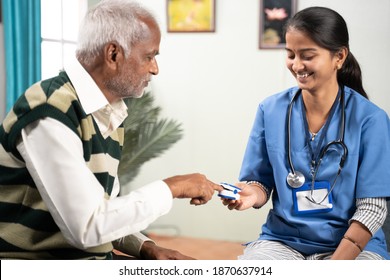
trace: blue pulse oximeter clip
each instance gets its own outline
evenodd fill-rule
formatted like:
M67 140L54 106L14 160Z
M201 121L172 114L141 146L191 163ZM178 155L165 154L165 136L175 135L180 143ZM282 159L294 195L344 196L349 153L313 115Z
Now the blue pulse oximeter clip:
M232 200L236 200L240 199L240 194L238 193L242 190L241 189L233 185L226 183L220 183L220 184L223 188L223 190L219 192L218 196L219 196L222 198Z

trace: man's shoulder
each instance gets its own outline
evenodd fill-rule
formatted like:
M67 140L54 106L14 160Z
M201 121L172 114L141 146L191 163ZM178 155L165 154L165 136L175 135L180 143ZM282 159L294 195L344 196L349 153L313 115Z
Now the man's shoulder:
M28 108L33 109L41 105L50 105L55 107L59 109L64 113L68 112L70 106L80 106L78 100L77 94L74 88L65 72L60 72L57 76L47 79L41 81L36 83L26 90L24 100L29 104Z

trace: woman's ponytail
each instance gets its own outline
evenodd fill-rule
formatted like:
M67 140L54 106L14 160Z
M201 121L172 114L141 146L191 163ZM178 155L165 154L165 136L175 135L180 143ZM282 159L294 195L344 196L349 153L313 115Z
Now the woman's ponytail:
M338 70L337 77L339 83L347 86L351 88L359 93L363 96L368 99L368 96L363 87L362 78L362 74L360 66L358 62L355 58L351 52L349 52L347 57L344 63L342 69Z

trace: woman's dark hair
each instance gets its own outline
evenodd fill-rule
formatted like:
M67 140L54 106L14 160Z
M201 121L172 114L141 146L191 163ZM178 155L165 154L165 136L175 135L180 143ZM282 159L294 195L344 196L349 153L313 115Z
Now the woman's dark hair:
M349 49L349 35L347 25L342 16L333 10L323 7L309 7L298 12L290 19L288 21L285 26L285 33L290 29L295 29L305 33L308 36L321 47L335 53L345 46L348 50L348 55L341 69L338 71L337 76L338 82L351 88L358 92L367 99L368 97L363 87L361 69L357 61Z

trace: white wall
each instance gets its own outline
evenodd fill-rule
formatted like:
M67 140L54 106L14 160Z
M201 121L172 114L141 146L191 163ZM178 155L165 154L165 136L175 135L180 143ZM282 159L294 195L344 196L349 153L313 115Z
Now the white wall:
M162 106L164 116L176 119L183 123L185 132L184 138L162 156L147 163L143 167L140 175L132 182L130 190L151 181L177 174L200 172L205 174L215 182L225 181L234 183L237 179L244 150L257 105L264 97L295 84L284 66L285 52L282 50L258 50L259 0L217 0L216 32L199 34L188 33L182 34L166 33L166 0L143 0L142 2L152 10L160 20L163 33L161 48L161 54L158 58L160 73L153 81L152 86L158 105ZM313 5L321 5L335 9L343 15L349 25L351 50L361 64L365 86L372 100L390 112L390 101L387 88L390 42L390 0L378 0L374 3L364 0L299 0L298 10ZM195 207L189 205L188 200L176 200L170 213L156 221L149 229L164 233L177 233L188 236L217 239L248 241L257 237L269 207L260 210L230 211L223 207L218 198L216 197L205 206Z

